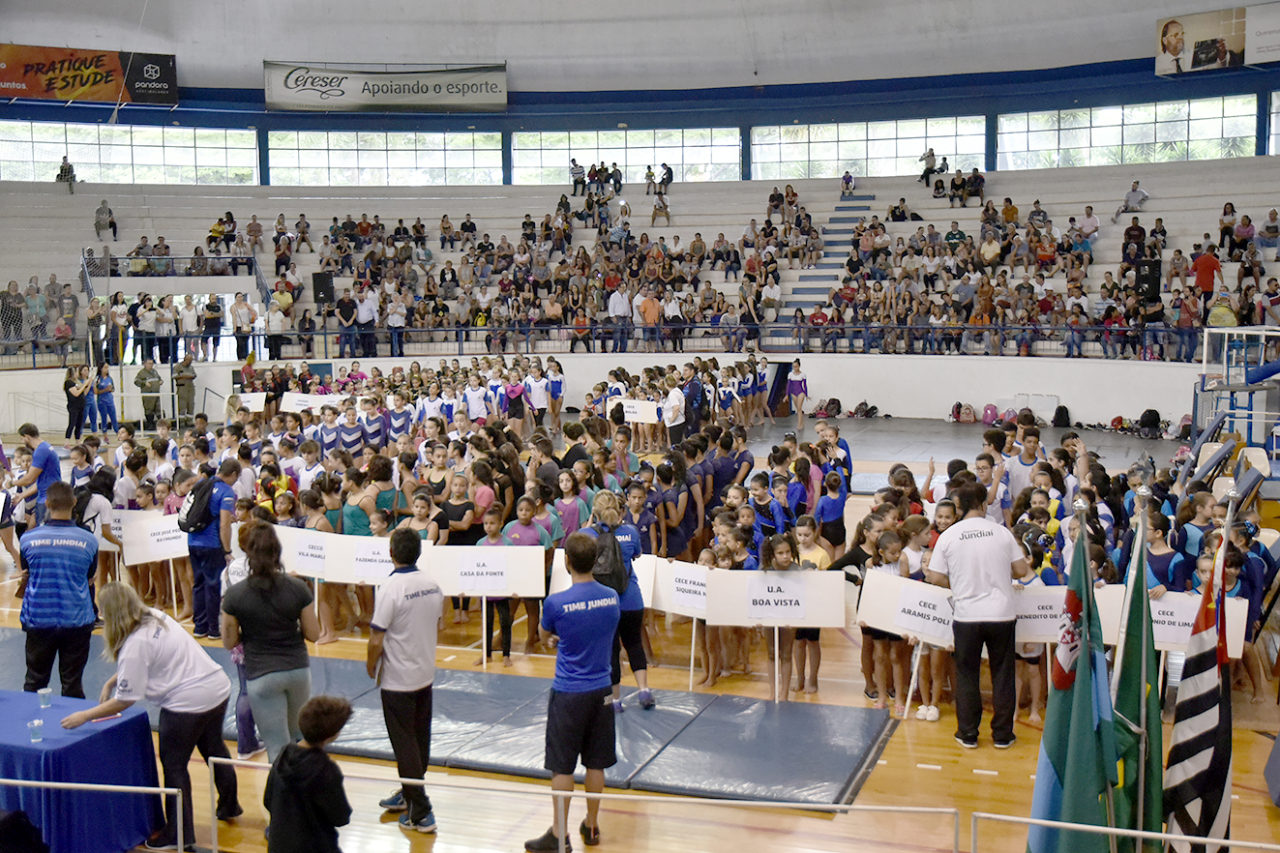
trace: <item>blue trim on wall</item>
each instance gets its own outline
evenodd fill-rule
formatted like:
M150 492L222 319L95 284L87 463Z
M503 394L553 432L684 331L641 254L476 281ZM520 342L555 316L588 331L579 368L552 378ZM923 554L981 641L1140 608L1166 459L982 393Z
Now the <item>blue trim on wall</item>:
M282 112L266 110L263 89L181 88L178 108L126 104L119 110L119 123L253 129L258 132L261 182L269 182L266 135L270 130L299 130L476 131L503 133L503 181L512 180L510 133L522 130L601 130L624 122L632 129L699 127L738 127L742 136L742 172L745 179L752 177L749 128L753 125L866 121L960 115L984 115L987 127L986 168L993 171L997 164L996 118L1000 113L1066 109L1252 93L1258 94L1257 153L1268 151L1270 91L1280 90L1280 65L1195 73L1175 78L1156 78L1150 57L1049 69L842 82L684 90L641 90L598 92L511 92L507 109L494 113L454 113ZM28 101L0 104L0 119L88 123L109 121L115 105Z

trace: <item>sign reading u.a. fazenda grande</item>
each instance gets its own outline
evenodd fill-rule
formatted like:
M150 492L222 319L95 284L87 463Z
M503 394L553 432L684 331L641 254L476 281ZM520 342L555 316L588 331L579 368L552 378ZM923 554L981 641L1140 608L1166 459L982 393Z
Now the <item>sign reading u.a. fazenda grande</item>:
M397 69L393 66L368 67L327 63L289 63L266 61L264 65L264 87L267 107L271 109L321 111L502 111L507 105L507 85L505 64L441 69Z

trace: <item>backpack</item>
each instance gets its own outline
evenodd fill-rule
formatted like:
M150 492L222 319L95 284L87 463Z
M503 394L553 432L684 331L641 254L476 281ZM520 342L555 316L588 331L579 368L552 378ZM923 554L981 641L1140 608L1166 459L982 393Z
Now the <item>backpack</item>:
M962 404L960 410L957 420L961 423L971 424L975 423L977 419L973 407L968 404Z
M94 494L85 486L79 486L74 491L74 497L75 501L73 506L72 519L75 524L83 529L91 531L91 527L85 520L85 515L89 502Z
M962 413L963 405L961 402L957 401L952 406L949 418L950 422L959 422Z
M1052 421L1052 426L1059 428L1066 428L1071 426L1071 422L1068 408L1064 405L1058 405L1055 410Z
M1137 421L1136 425L1140 436L1145 439L1154 439L1160 437L1161 425L1161 420L1158 411L1153 409L1146 409L1141 415Z
M211 497L216 481L216 477L208 477L193 488L184 499L178 513L177 523L181 530L188 533L197 533L204 530L213 522L214 518L210 508Z
M830 398L826 403L824 407L824 412L828 418L840 417L844 411L841 402L838 398Z
M869 406L865 400L856 405L852 413L852 417L857 418L866 418Z
M592 573L596 581L614 590L620 597L628 589L629 575L624 564L621 549L613 532L602 523L592 526L596 533L597 551Z
M994 425L999 416L998 409L994 404L988 403L983 407L982 421L985 426L990 427Z

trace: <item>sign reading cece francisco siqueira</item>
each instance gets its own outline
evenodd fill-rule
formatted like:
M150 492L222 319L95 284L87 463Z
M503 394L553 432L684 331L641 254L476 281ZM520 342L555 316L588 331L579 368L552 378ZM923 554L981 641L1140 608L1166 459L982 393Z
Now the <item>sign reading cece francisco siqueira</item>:
M330 63L288 63L265 61L264 66L266 107L281 110L334 111L503 111L507 103L506 65L494 65L442 69L398 68L386 65L370 66L339 65Z

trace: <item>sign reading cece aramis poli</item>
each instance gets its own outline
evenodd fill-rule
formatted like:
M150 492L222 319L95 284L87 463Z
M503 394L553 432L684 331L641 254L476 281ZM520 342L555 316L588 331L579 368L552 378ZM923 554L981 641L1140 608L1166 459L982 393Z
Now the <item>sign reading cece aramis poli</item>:
M6 44L0 44L0 97L10 97L70 101L93 101L173 105L178 103L175 55Z
M441 69L401 68L386 65L361 66L326 63L288 63L264 61L266 103L269 109L328 111L364 110L369 111L435 110L442 111L502 111L507 105L506 65L477 66Z

